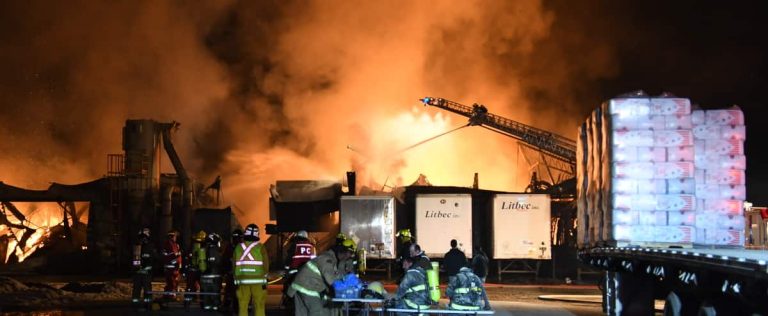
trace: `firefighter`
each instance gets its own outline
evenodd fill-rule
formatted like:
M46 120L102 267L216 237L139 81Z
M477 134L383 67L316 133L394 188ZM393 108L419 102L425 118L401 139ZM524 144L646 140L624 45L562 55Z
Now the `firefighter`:
M190 252L188 256L186 268L186 291L184 299L184 304L185 308L189 308L190 304L194 299L198 299L191 294L199 291L200 287L200 279L202 271L206 271L206 257L205 248L202 246L207 236L205 231L202 230L193 236L192 250Z
M409 250L411 245L415 243L415 241L412 237L410 229L402 229L396 233L396 235L398 242L398 261L402 260L403 257L410 255Z
M241 229L237 228L232 231L230 242L225 246L222 252L222 262L221 266L224 277L225 288L224 289L224 300L222 308L226 311L237 311L237 307L238 305L236 295L236 291L234 283L233 269L234 263L232 259L234 252L234 248L243 242L243 233Z
M451 249L444 255L443 262L446 274L449 282L455 278L459 270L463 267L468 266L468 261L465 254L462 250L458 248L458 243L456 239L452 239L450 242Z
M351 273L355 273L358 265L358 260L356 243L351 239L347 239L342 242L342 246L345 243L353 249L353 253L350 257L345 260L339 262L339 268L342 274L345 275Z
M244 229L244 242L235 247L233 256L234 268L234 281L237 288L236 293L238 301L238 315L243 316L248 315L248 305L252 302L255 315L264 316L267 291L267 274L269 270L269 260L266 249L260 242L258 225L250 224Z
M432 268L430 260L426 255L419 245L414 243L410 246L409 250L410 256L414 259L414 263L425 271Z
M283 284L283 305L288 309L292 309L292 300L287 298L287 292L296 274L303 265L310 260L316 258L316 249L314 244L309 240L307 231L302 230L297 232L290 242L286 258L284 262L286 262L285 271L285 278Z
M489 301L483 285L483 281L468 267L462 267L453 279L449 283L446 290L446 294L450 300L448 308L456 310L479 310L483 309L487 310L491 309Z
M147 292L151 292L152 269L156 255L156 250L150 239L150 228L144 228L139 232L137 242L134 247L132 264L134 271L133 281L132 300L133 305L140 311L145 310L150 304L152 300L152 295ZM141 300L142 291L144 296Z
M412 257L404 257L402 261L402 267L406 272L402 279L394 296L387 304L395 308L423 310L431 307L432 300L431 300L427 284L427 278L425 270L416 264L416 259Z
M334 245L332 249L324 252L308 262L300 269L296 277L288 291L288 295L294 298L295 311L294 315L300 316L309 315L316 315L327 316L334 315L335 311L328 303L331 298L332 285L334 281L342 279L343 275L339 268L339 263L343 262L351 257L355 250L351 240L346 240L340 244Z
M402 263L402 259L405 257L410 256L410 249L411 245L415 243L415 240L412 236L410 229L402 229L397 232L396 235L398 243L397 248L397 255L396 262L398 270L401 269ZM405 271L400 271L399 275L404 275Z
M172 230L168 232L166 241L164 242L162 251L163 259L165 283L164 291L166 292L164 297L166 301L175 300L176 296L175 292L178 290L178 284L179 272L182 261L181 253L179 245L176 241L177 237L177 232Z
M205 245L206 263L206 269L201 277L202 292L208 293L203 298L203 309L217 311L221 303L221 296L219 295L221 292L222 274L221 269L221 239L219 235L215 233L212 233L207 236ZM210 293L216 293L211 296Z

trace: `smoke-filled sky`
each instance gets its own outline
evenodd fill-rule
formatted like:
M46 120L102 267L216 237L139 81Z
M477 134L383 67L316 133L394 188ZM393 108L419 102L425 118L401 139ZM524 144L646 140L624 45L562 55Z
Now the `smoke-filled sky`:
M465 123L465 118L420 105L417 99L429 95L471 104L479 101L497 114L574 138L578 124L604 99L641 88L651 94L670 92L712 109L739 103L747 115L749 136L759 135L768 82L764 39L768 15L765 4L677 1L627 3L609 1L216 1L210 3L177 1L2 1L0 12L0 182L41 189L50 182L77 183L106 174L106 154L121 152L121 128L127 118L146 118L183 123L174 140L187 168L199 181L208 182L221 173L226 200L253 215L245 220L265 221L269 185L279 179L340 179L348 169L359 171L360 185L409 184L423 172L433 184L469 186L476 171L482 188L513 191L522 189L528 180L514 141L480 128L463 129L400 154L397 150ZM756 141L747 141L749 199L765 205L766 153Z

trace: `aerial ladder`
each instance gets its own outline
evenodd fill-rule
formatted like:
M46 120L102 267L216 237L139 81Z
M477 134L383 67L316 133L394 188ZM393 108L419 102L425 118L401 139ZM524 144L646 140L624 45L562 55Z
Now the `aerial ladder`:
M426 97L419 100L426 105L432 106L458 114L469 118L468 126L480 126L513 138L517 140L521 147L538 154L538 160L543 166L550 181L540 180L536 172L533 172L531 181L525 191L535 193L547 193L562 196L575 196L576 144L574 140L506 118L488 112L486 106L476 103L470 106L441 98Z

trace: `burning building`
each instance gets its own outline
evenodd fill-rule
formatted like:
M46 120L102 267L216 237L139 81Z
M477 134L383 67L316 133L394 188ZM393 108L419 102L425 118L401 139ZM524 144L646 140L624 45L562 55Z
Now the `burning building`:
M170 137L179 126L177 122L164 123L151 120L127 120L123 130L123 154L108 154L108 168L105 176L90 182L73 185L53 184L46 190L30 190L16 187L0 182L0 200L3 204L3 216L0 225L9 232L2 243L9 252L20 252L25 256L36 248L40 248L33 257L43 257L47 254L55 253L80 254L76 258L87 260L103 270L122 269L128 261L130 247L137 232L143 227L150 227L157 242L167 231L176 230L181 233L180 242L185 249L189 247L191 232L200 229L219 233L226 239L234 227L238 225L230 208L217 209L220 188L220 178L208 187L195 181L186 171ZM62 222L45 227L34 225L14 206L14 202L57 202L63 210ZM165 151L176 173L161 173L160 156ZM84 212L75 210L75 203L87 203L87 225L78 219ZM45 259L40 259L38 265L46 265ZM41 237L39 241L32 240L36 234ZM8 219L7 213L11 213L15 220ZM67 240L66 246L60 240ZM17 261L12 254L11 261Z

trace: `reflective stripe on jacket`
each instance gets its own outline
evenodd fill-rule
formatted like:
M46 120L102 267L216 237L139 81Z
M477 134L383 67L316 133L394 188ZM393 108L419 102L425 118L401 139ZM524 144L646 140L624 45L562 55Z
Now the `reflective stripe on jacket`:
M329 290L335 280L339 280L343 277L338 268L338 260L335 254L331 249L322 253L302 266L297 273L292 286L288 291L288 295L292 297L297 292L312 296L314 295L307 293L320 293ZM311 292L301 292L302 288Z
M406 273L403 277L398 287L396 294L396 299L402 300L409 308L420 309L429 308L432 302L428 291L426 275L423 269L414 264Z
M486 293L483 288L482 280L473 273L471 269L464 267L459 270L459 273L449 282L446 293L450 300L450 304L454 306L453 309L459 309L466 310L470 307L476 307L477 310L489 304Z
M263 245L257 242L246 241L235 248L233 255L235 284L267 284L266 276L268 269L268 256Z

